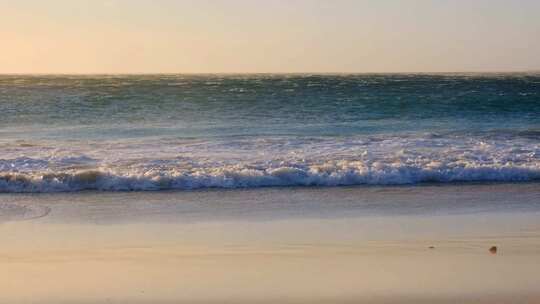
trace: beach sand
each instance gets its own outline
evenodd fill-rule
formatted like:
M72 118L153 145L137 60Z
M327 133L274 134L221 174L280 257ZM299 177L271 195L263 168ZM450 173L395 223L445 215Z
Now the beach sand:
M375 303L540 303L540 185L520 184L319 188L274 188L243 190L216 190L177 192L139 192L111 193L90 192L59 194L2 194L0 200L0 303ZM496 255L489 252L491 246L498 246Z

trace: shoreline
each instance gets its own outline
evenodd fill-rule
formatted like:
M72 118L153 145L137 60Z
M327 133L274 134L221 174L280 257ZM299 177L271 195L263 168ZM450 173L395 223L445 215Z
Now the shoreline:
M46 222L83 222L91 216L94 223L104 221L133 222L142 221L159 222L174 219L191 222L205 221L242 220L252 221L288 218L332 218L378 216L421 215L441 215L512 212L540 212L540 182L523 182L521 183L475 183L378 186L302 187L273 187L230 189L200 189L184 191L173 190L159 191L94 191L39 193L0 193L0 222L24 219L41 218Z

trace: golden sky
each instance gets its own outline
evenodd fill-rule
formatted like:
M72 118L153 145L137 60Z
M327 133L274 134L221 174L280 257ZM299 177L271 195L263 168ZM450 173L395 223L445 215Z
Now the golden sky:
M423 72L540 70L540 1L532 0L267 0L18 0L0 0L0 73L168 73L305 72Z

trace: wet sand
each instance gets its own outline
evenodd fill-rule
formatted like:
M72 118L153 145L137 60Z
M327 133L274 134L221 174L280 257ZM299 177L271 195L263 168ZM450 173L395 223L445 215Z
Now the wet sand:
M0 303L359 303L539 303L540 299L537 283L540 279L540 191L539 184L493 184L399 187L306 188L144 193L103 193L0 195L0 270ZM489 253L489 248L495 245L498 249L496 254Z

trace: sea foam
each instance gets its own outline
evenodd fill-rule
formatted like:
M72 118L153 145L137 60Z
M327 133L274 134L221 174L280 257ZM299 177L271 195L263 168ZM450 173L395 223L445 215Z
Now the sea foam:
M537 139L520 136L504 138L462 135L435 136L431 134L409 136L377 136L332 138L265 137L202 141L128 141L120 143L96 142L75 146L71 143L51 150L43 146L25 146L15 151L12 158L0 159L0 192L51 192L93 190L110 191L182 190L208 188L247 188L277 186L397 185L424 183L474 182L508 182L540 180L540 148Z
M540 167L535 167L506 165L500 166L421 167L406 165L381 165L367 166L363 164L347 163L300 168L290 167L281 167L273 169L253 169L238 167L208 168L190 172L174 171L154 172L149 174L142 172L119 172L100 170L54 173L5 173L0 176L0 192L51 192L93 190L111 191L152 190L215 188L243 188L277 186L329 186L352 185L395 185L431 182L504 181L531 181L540 179Z

